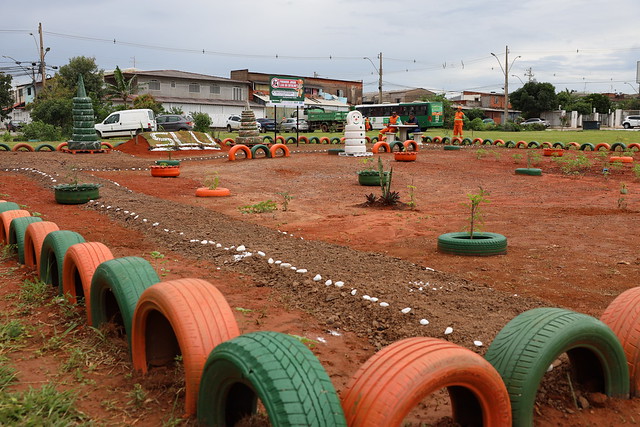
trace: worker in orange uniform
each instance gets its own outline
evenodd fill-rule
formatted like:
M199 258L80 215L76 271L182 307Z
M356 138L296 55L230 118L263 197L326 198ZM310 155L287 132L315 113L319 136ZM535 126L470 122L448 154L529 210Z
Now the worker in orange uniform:
M458 137L462 138L463 134L464 113L462 111L462 107L458 106L457 112L456 112L454 117L453 138Z
M380 132L378 136L379 140L382 140L382 138L385 134L386 133L396 133L398 128L393 125L397 125L401 124L400 118L397 113L397 112L394 111L390 117L388 121L387 127L384 128L380 130Z

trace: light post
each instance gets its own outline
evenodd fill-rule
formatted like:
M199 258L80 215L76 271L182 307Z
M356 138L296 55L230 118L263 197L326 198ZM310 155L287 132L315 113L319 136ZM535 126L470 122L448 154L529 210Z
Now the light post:
M379 97L379 101L378 103L382 104L382 77L383 73L382 64L382 52L380 52L379 55L379 59L380 63L379 68L377 68L372 60L368 57L363 57L363 59L367 59L371 64L378 75L379 77L378 87Z
M492 52L491 55L495 57L505 77L504 90L505 95L504 114L503 124L506 125L508 119L509 101L508 82L509 72L512 68L514 61L522 57L520 56L515 57L509 66L508 57L508 45L505 48L505 67L503 67L499 59L496 54Z
M524 87L524 85L525 83L523 81L518 75L512 75L510 76L518 78Z

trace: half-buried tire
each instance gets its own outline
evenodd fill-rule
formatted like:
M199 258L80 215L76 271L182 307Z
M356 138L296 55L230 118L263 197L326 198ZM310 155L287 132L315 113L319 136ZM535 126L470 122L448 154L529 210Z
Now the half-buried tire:
M0 244L5 245L9 240L9 233L10 225L13 220L17 218L23 217L27 217L31 216L28 210L16 209L18 210L11 210L0 213Z
M209 355L203 370L198 399L198 421L204 425L233 425L246 416L256 413L257 401L261 401L265 408L271 425L276 426L310 425L317 426L347 426L338 396L326 372L314 354L297 339L281 333L264 331L246 334L220 344Z
M448 388L454 421L460 425L511 426L511 411L508 392L498 372L478 354L452 343L435 338L417 337L402 340L392 344L373 355L353 376L342 393L342 403L348 425L354 427L376 427L401 426L405 417L426 397L440 389Z
M516 168L515 170L515 174L522 175L537 176L541 176L543 171L539 168Z
M0 202L0 212L5 212L11 210L18 210L20 209L19 205L13 202L8 202L4 201L6 202Z
M185 411L188 416L195 414L202 371L208 356L216 346L239 335L239 331L233 312L222 294L214 285L201 279L187 278L157 283L144 291L140 297L133 316L131 348L134 369L146 373L150 366L158 366L173 363L176 356L182 355L185 374Z
M14 218L11 222L9 230L8 241L9 244L15 244L17 248L18 260L21 264L25 264L24 249L24 243L26 230L29 224L42 221L41 217L26 216L28 217L22 217Z
M40 268L40 255L43 241L50 232L60 230L56 223L48 221L40 221L28 225L25 233L24 244L24 263L27 267L34 268L39 272Z
M62 294L62 283L63 261L68 248L73 245L79 243L84 243L85 240L79 233L68 230L51 231L45 238L42 244L40 255L40 261L39 276L42 281L57 288L60 295Z
M563 309L546 307L529 310L512 319L498 334L489 347L485 357L502 376L510 396L514 426L533 426L533 414L535 399L540 383L549 366L563 353L567 353L578 382L593 392L603 392L609 396L627 398L629 393L629 376L624 351L616 336L606 324L590 316Z
M507 250L507 238L503 235L495 233L483 232L475 232L472 239L468 232L454 232L443 234L438 237L437 248L439 252L458 255L479 256L489 256L506 254Z

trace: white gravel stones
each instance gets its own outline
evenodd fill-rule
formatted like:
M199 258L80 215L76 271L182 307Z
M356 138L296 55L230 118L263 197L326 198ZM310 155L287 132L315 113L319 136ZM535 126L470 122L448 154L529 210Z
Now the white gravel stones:
M237 253L238 252L244 252L246 249L247 248L243 245L241 245L236 248Z
M453 332L453 328L451 327L447 327L444 332L445 335L448 335L452 333Z
M291 264L289 263L280 263L280 267L285 268L290 268L291 266Z
M322 276L320 274L316 274L312 280L317 282L322 280Z
M263 251L259 251L256 253L260 256L265 257L266 255Z
M273 258L269 258L267 262L269 263L267 264L274 264L274 262L275 262Z
M377 302L379 299L376 297L371 297L370 301L371 300L373 302Z
M371 299L372 298L368 295L364 295L361 297L365 300L370 301Z
M308 270L303 268L301 268L296 270L296 273L304 274L308 272Z
M351 292L351 295L354 296L357 294L357 290L355 289L354 288Z
M404 314L406 314L410 312L411 310L410 306L405 308L400 311Z
M327 279L329 280L325 281L325 285L327 286L331 286L333 283L331 279Z
M381 302L379 305L382 307L387 307L390 305L386 302Z
M335 284L336 287L341 288L344 286L344 282L340 281L336 281Z
M421 319L420 322L421 325L425 326L429 324L429 321L426 319Z
M474 343L474 345L478 347L482 347L483 346L483 342L478 340L475 340Z

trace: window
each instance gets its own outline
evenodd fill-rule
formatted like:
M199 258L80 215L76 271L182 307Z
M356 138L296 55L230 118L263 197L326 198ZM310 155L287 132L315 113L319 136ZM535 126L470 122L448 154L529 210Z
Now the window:
M154 90L159 91L160 89L160 82L157 80L150 80L148 84L149 90Z
M213 94L220 94L220 86L216 84L212 84L210 87L210 93Z
M111 124L119 122L119 114L114 114L110 116L104 121L104 124Z
M189 86L189 92L194 93L199 93L200 91L200 85L197 83L190 83Z
M31 96L32 92L32 88L30 87L28 87L27 90L27 96Z
M233 100L242 100L242 88L240 87L233 87Z
M345 95L344 96L344 91L340 89L338 89L337 92L337 96L340 97L344 97Z
M171 81L171 88L175 88L176 87L176 83L175 81Z

